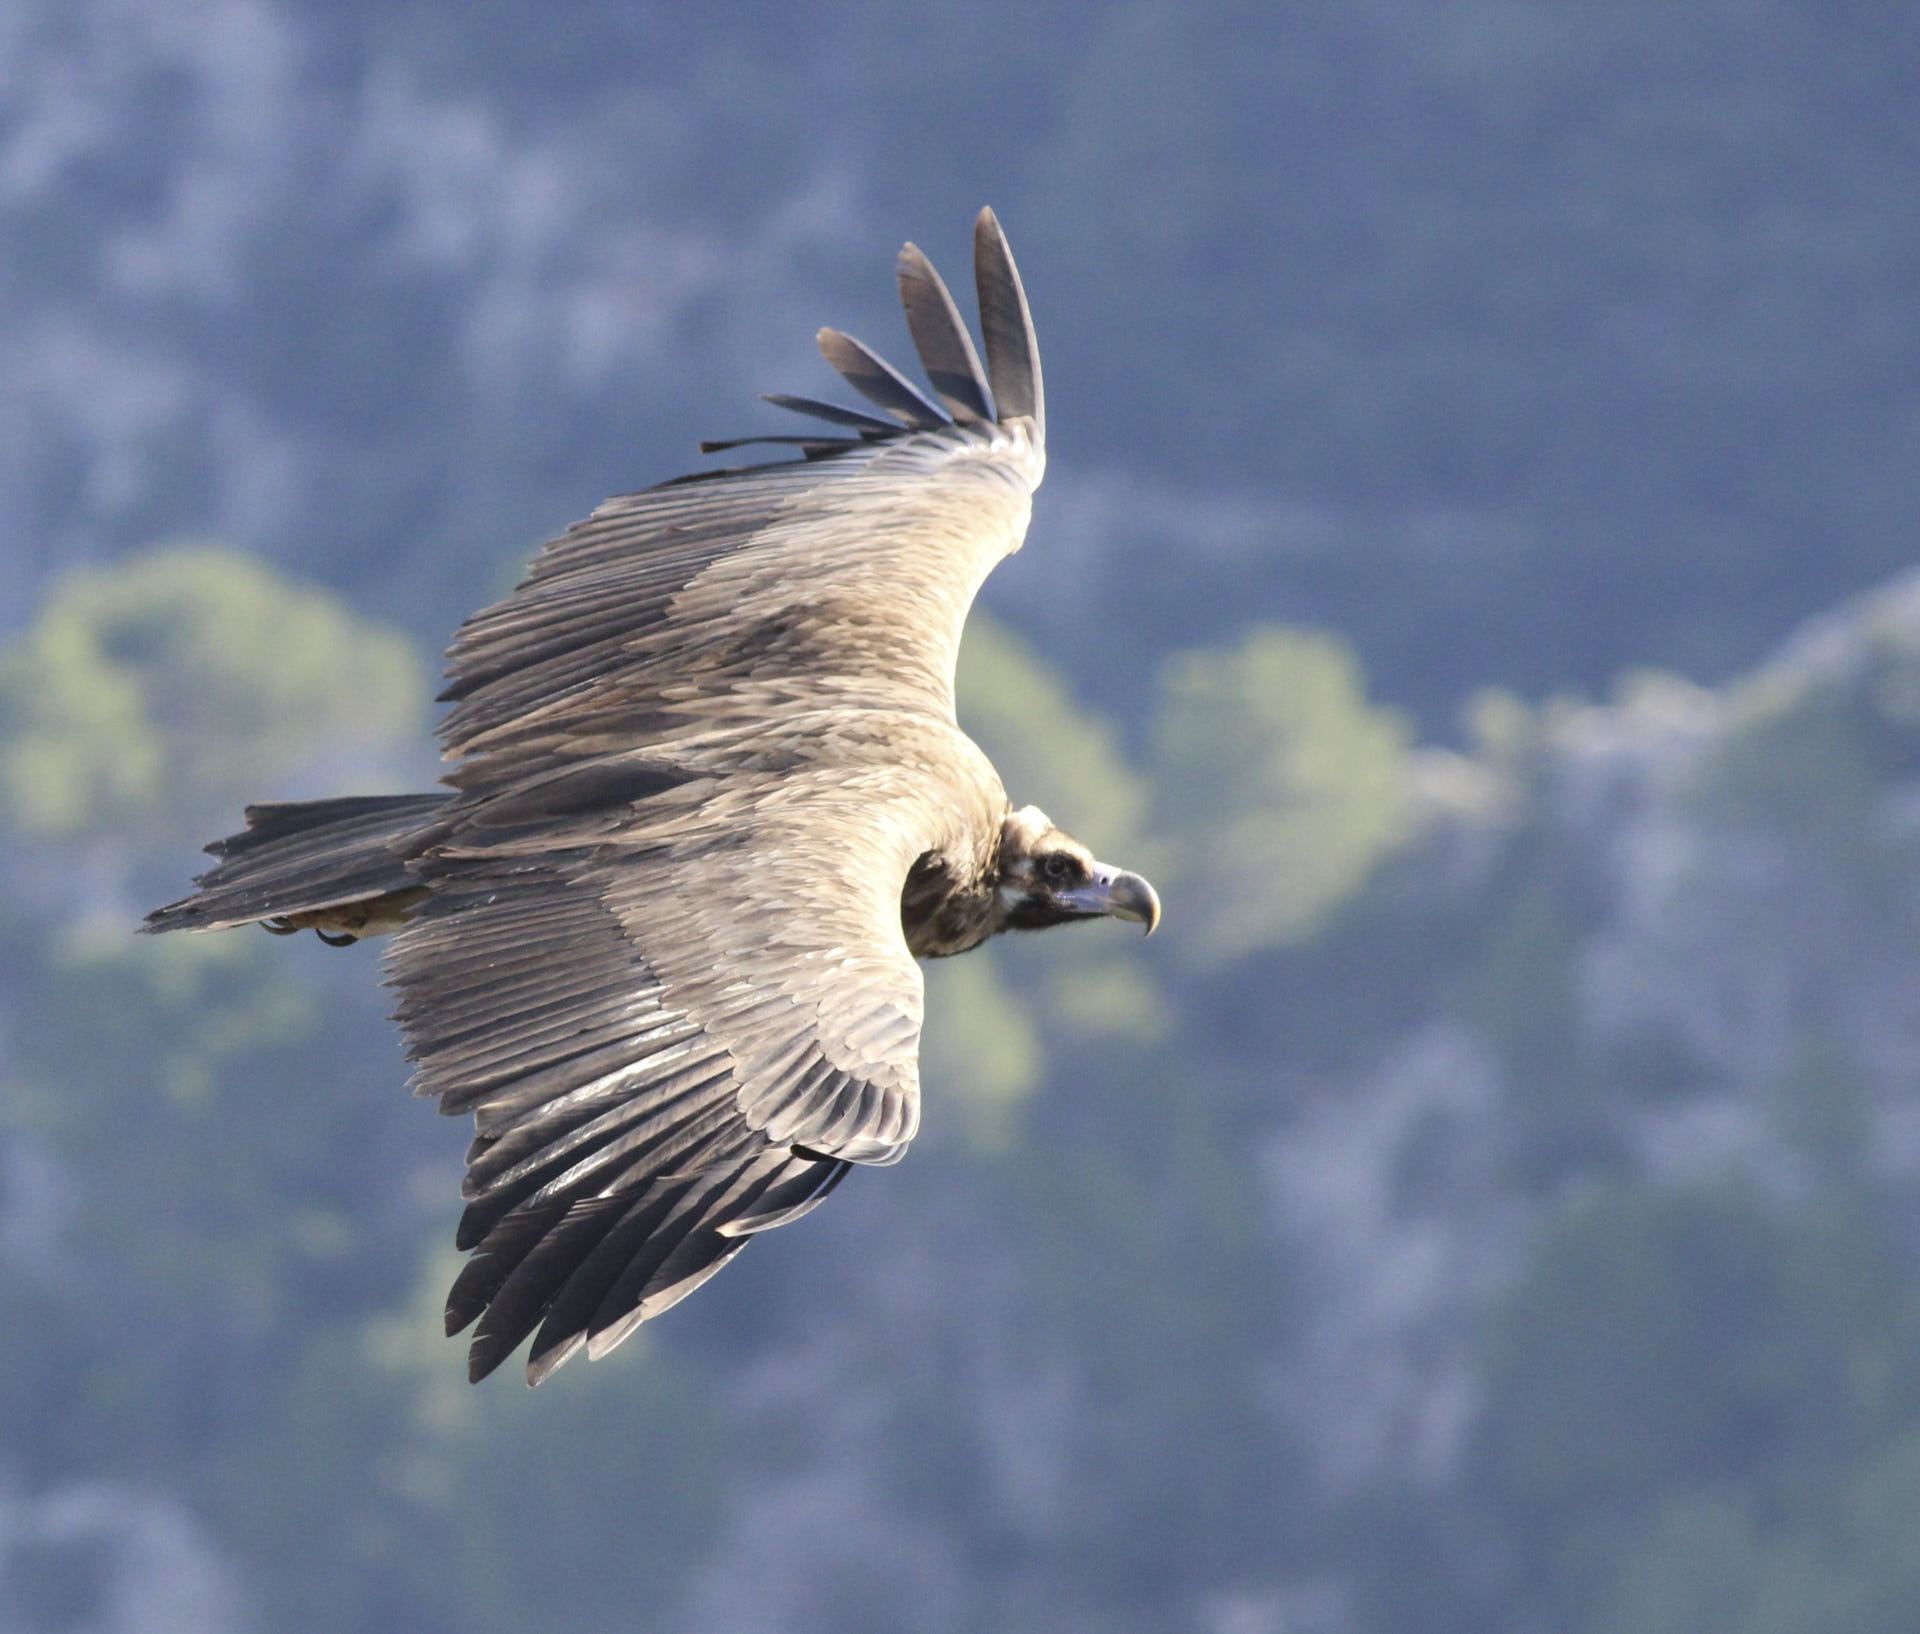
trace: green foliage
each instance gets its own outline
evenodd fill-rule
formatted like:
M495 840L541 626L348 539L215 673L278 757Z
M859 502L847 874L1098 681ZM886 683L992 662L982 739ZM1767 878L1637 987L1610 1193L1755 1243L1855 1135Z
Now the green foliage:
M1622 1503L1671 1479L1699 1483L1749 1475L1756 1460L1778 1457L1785 1446L1770 1439L1820 1433L1827 1425L1795 1398L1844 1386L1842 1341L1827 1322L1811 1323L1795 1300L1821 1301L1829 1292L1801 1259L1821 1247L1748 1191L1606 1190L1573 1204L1543 1235L1529 1273L1506 1302L1489 1382L1496 1406L1487 1422L1485 1454L1491 1483L1510 1494L1516 1510L1544 1519L1573 1505ZM1838 1286L1858 1287L1857 1274Z
M1829 868L1869 882L1869 894L1905 873L1913 860L1905 849L1897 850L1889 877L1874 878L1873 865L1903 836L1872 819L1891 786L1920 773L1920 585L1905 581L1864 600L1847 626L1834 621L1801 643L1797 654L1726 690L1725 727L1691 779L1689 792L1703 809L1730 826L1771 831L1803 850L1817 850Z
M0 1409L9 1472L32 1485L79 1476L165 1483L241 1558L266 1625L295 1632L441 1626L504 1631L532 1626L556 1603L590 1626L666 1629L659 1563L712 1531L726 1431L701 1380L645 1346L532 1395L510 1370L482 1393L466 1385L461 1347L440 1336L461 1132L408 1101L368 959L349 955L351 984L320 975L319 951L249 935L139 940L88 935L57 940L29 975L12 949L13 1041L0 1099L0 1153L38 1149L57 1162L64 1186L31 1234L32 1253L0 1241ZM30 1560L36 1592L58 1584Z
M1494 817L1461 805L1417 833L1406 725L1367 701L1356 662L1336 640L1270 628L1170 664L1145 766L1014 638L982 624L962 664L962 708L1013 790L1166 888L1170 924L1208 957L1169 961L1106 928L1017 941L928 969L928 1132L913 1166L847 1188L838 1285L807 1262L807 1226L606 1364L571 1368L532 1395L508 1371L476 1393L438 1328L459 1132L408 1106L366 958L245 937L130 942L89 927L0 914L9 1026L0 1153L43 1154L65 1188L25 1232L0 1193L0 1457L30 1486L87 1476L164 1483L237 1555L266 1622L297 1634L398 1627L672 1627L685 1583L764 1478L786 1477L842 1434L870 1437L858 1477L978 1578L977 1621L1037 1626L1022 1595L1051 1595L1103 1626L1181 1626L1219 1586L1322 1579L1348 1586L1361 1634L1741 1631L1904 1634L1920 1605L1920 1282L1875 1168L1884 1091L1841 1011L1798 1021L1778 1077L1743 1093L1771 1145L1753 1180L1665 1181L1634 1170L1628 1131L1651 1097L1644 1072L1594 1050L1580 982L1596 914L1591 860L1552 826L1549 772L1585 728L1726 727L1674 808L1690 820L1767 836L1822 880L1892 879L1904 844L1886 797L1908 774L1912 729L1898 654L1841 680L1771 679L1728 697L1642 677L1615 713L1486 695L1473 710L1476 764L1505 789ZM1314 1271L1275 1240L1262 1150L1286 1126L1287 1102L1437 1017L1483 1044L1500 1077L1501 1127L1450 1182L1458 1120L1406 1120L1383 1170L1380 1230L1419 1235L1503 1187L1517 1262L1487 1314L1459 1316L1475 1408L1459 1463L1439 1480L1330 1499L1272 1388L1276 1366L1315 1342ZM384 637L254 570L189 552L69 585L0 664L9 733L84 793L57 834L108 834L143 807L187 814L196 777L246 793L246 754L284 768L364 741L352 683L321 700L248 688L274 665L271 644L227 629L241 606L256 633L312 618L308 679L378 672ZM902 1603L912 1586L836 1556L808 1584L850 1627ZM60 1617L86 1565L49 1555L9 1564L15 1597ZM1466 888L1425 875L1438 821L1482 847ZM762 1264L766 1328L696 1337ZM778 1357L764 1437L728 1394ZM851 1357L824 1387L786 1359L817 1345ZM1901 920L1848 910L1884 957Z
M983 950L971 957L941 961L925 968L927 1012L921 1047L922 1080L945 1116L956 1114L964 1121L969 1139L982 1148L1004 1148L1016 1135L1019 1106L1041 1081L1045 1049L1029 1008L1006 981L993 951Z
M1857 827L1861 813L1885 784L1875 724L1834 688L1767 677L1741 691L1733 727L1697 775L1697 796L1730 819L1749 827L1757 823L1811 837Z
M481 1397L465 1384L461 1348L439 1336L461 1134L409 1103L371 960L248 934L147 940L95 921L38 923L10 905L0 919L9 1045L0 1097L0 1463L28 1487L84 1478L164 1484L237 1553L266 1625L294 1631L384 1627L525 1628L558 1605L592 1626L660 1628L659 1559L710 1531L719 1493L710 1452L724 1437L698 1382L637 1344L620 1361L532 1396L514 1381ZM231 822L231 807L316 760L352 765L412 744L425 686L405 641L235 553L181 547L62 581L37 621L0 657L9 818L34 834L77 838L155 824ZM71 1599L66 1561L0 1549L0 1593L52 1617Z
M1614 1588L1593 1626L1596 1634L1692 1634L1701 1629L1737 1629L1746 1634L1901 1634L1920 1624L1920 1556L1913 1544L1920 1531L1920 1432L1909 1432L1850 1465L1816 1507L1764 1523L1738 1490L1676 1498L1661 1504L1644 1538L1624 1560Z
M1303 939L1360 886L1407 834L1407 724L1398 714L1368 705L1352 652L1333 637L1263 627L1226 652L1193 652L1169 661L1153 733L1157 828L1171 841L1176 868L1169 881L1196 921L1192 943L1216 962Z
M412 745L419 732L425 687L420 665L405 637L359 618L325 591L288 584L249 556L205 544L150 551L116 567L74 572L57 585L33 624L0 652L0 813L28 834L85 837L138 823L186 827L260 797L322 754L347 765Z
M365 1210L352 1149L369 1125L367 1110L341 1101L332 1078L357 1062L351 1034L286 960L264 960L238 937L56 948L32 977L16 977L12 996L30 1022L19 1027L0 1104L0 1137L38 1139L70 1175L71 1199L49 1249L41 1300L59 1314L40 1328L5 1327L14 1365L0 1377L37 1376L45 1355L69 1356L58 1393L74 1410L20 1420L9 1456L32 1467L106 1458L144 1468L177 1458L198 1461L203 1435L258 1411L261 1379L248 1362L280 1347L312 1319L304 1304L381 1246L382 1218Z
M1916 1418L1916 1304L1898 1253L1875 1221L1840 1209L1790 1209L1738 1184L1706 1188L1610 1187L1574 1201L1551 1222L1500 1312L1488 1350L1487 1394L1474 1487L1518 1542L1522 1597L1550 1626L1584 1627L1596 1595L1613 1599L1609 1633L1687 1627L1830 1627L1828 1622L1746 1620L1765 1601L1778 1613L1786 1586L1811 1580L1824 1545L1812 1528L1857 1476L1863 1453ZM1796 1516L1781 1538L1762 1543L1753 1515Z
M1595 1624L1596 1634L1694 1634L1707 1629L1739 1630L1746 1634L1777 1625L1771 1619L1799 1596L1793 1592L1811 1565L1794 1541L1762 1536L1747 1508L1738 1499L1724 1495L1674 1498L1660 1505L1647 1537L1623 1562L1608 1605ZM1831 1627L1793 1622L1784 1628Z
M511 1368L478 1389L466 1384L459 1346L441 1337L440 1312L456 1259L442 1240L419 1261L416 1283L402 1302L362 1323L311 1336L276 1385L272 1417L249 1430L258 1458L226 1461L215 1497L225 1525L255 1559L274 1562L267 1621L291 1631L439 1625L499 1634L539 1625L562 1606L575 1626L671 1633L671 1595L662 1593L663 1563L695 1552L717 1523L730 1443L710 1388L643 1338L593 1369L570 1369L534 1394Z

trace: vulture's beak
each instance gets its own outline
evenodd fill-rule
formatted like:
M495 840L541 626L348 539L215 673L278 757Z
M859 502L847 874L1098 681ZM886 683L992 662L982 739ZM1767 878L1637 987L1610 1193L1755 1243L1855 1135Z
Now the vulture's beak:
M1161 918L1160 902L1151 884L1141 876L1096 863L1089 884L1060 894L1060 900L1079 913L1108 916L1146 924L1146 934L1151 935Z

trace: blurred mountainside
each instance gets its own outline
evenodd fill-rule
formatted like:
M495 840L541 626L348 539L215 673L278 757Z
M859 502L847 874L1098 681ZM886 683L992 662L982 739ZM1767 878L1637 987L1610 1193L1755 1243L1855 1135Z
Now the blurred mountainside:
M995 606L1066 661L1079 690L1136 711L1165 652L1228 637L1248 613L1341 628L1385 695L1440 732L1473 686L1600 689L1633 662L1718 681L1750 667L1804 616L1901 568L1920 497L1920 188L1920 34L1902 8L1765 0L1571 7L1508 0L978 4L931 19L913 8L722 3L693 10L587 1L319 5L312 0L10 0L0 19L0 608L17 624L60 568L180 535L235 538L438 641L560 518L685 466L695 439L775 424L751 393L823 387L808 337L825 321L905 352L886 268L902 236L915 236L962 286L966 222L983 201L1001 211L1028 277L1048 361L1055 468L1029 559L990 592Z
M0 1430L0 1631L597 1629L1215 1634L1907 1634L1920 1623L1920 1112L1914 983L1920 807L1920 279L1920 31L1903 8L1792 0L1570 7L1520 0L1155 0L922 8L483 0L5 0L0 5ZM470 1390L440 1325L464 1132L409 1103L373 955L260 937L132 938L246 800L426 786L430 652L566 518L687 466L694 438L785 427L751 393L833 389L807 338L826 321L906 359L889 261L910 234L964 287L965 226L984 201L1008 224L1047 355L1051 469L1027 549L993 576L962 658L963 713L1014 791L1157 882L1168 921L1151 943L1084 929L930 968L926 1129L903 1168L861 1175L604 1363Z
M1300 1631L1908 1629L1920 1608L1911 1537L1920 1520L1920 1097L1913 983L1920 915L1920 578L1907 576L1808 625L1757 671L1715 689L1647 671L1605 703L1478 697L1466 750L1422 747L1335 637L1272 625L1167 660L1139 753L990 617L968 634L962 712L1017 791L1156 874L1169 920L1151 944L1086 930L930 967L926 1130L905 1167L861 1176L605 1363L566 1369L541 1391L464 1385L460 1347L438 1337L462 1133L407 1103L370 956L254 937L131 939L133 911L177 887L188 840L228 828L237 797L421 779L418 666L390 632L238 554L196 545L66 579L0 661L0 764L36 770L3 786L10 832L0 1133L0 1627L378 1630L526 1627Z

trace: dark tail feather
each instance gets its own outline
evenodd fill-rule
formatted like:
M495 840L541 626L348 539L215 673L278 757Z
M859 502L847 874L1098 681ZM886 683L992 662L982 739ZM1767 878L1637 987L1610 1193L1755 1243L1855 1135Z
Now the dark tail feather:
M196 894L151 912L142 928L150 933L181 929L216 929L305 914L417 889L420 884L398 855L405 841L429 824L451 795L434 793L396 796L351 797L309 802L254 805L246 809L247 830L206 847L220 862L196 880Z

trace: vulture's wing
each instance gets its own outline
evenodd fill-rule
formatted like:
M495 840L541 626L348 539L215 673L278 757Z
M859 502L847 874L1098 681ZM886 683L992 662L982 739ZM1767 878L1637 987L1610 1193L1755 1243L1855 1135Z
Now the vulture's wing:
M422 1092L476 1117L458 1246L475 1250L448 1300L449 1333L481 1317L470 1355L472 1377L483 1377L538 1327L528 1366L534 1383L583 1344L598 1355L710 1276L756 1232L795 1219L831 1191L852 1163L894 1161L917 1128L921 979L900 932L898 888L918 841L915 791L883 773L848 781L819 768L781 781L785 804L769 805L767 784L703 798L690 786L592 817L556 815L556 848L540 854L524 820L497 841L478 823L422 864L435 887L420 918L401 932L390 957Z
M952 668L968 604L992 565L1019 544L1041 469L1039 375L1023 296L996 222L984 212L975 239L989 369L983 371L937 277L912 247L902 254L902 298L946 415L855 342L831 336L822 347L900 426L836 408L823 417L855 434L814 440L805 459L684 481L614 500L544 549L516 593L468 622L451 649L445 743L458 793L414 868L433 890L390 954L420 1091L476 1118L459 1244L474 1251L448 1301L449 1332L480 1318L469 1361L478 1379L536 1330L528 1371L534 1383L583 1345L597 1355L710 1276L755 1233L799 1217L858 1163L895 1161L917 1126L921 979L901 932L900 891L915 858L999 820L1005 795L952 720Z
M766 731L812 711L868 707L928 709L951 721L953 664L966 612L990 568L1019 545L1044 463L1039 363L1025 298L997 221L983 211L974 240L988 367L983 371L944 285L913 245L901 252L900 283L916 343L940 396L961 416L956 422L853 338L823 329L821 349L857 389L894 415L900 425L801 399L776 400L851 430L800 439L808 458L691 478L611 500L541 551L526 580L509 598L469 619L450 650L442 740L448 755L467 760L452 780L461 786L496 782L549 764L733 726Z

